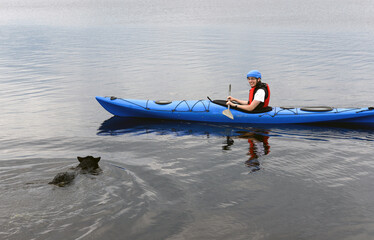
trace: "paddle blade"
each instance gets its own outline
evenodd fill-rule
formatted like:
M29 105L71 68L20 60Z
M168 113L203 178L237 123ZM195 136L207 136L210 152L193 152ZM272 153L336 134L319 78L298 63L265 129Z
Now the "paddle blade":
M223 111L222 114L230 118L230 119L234 119L234 118L230 110L228 109L227 109Z
M234 118L230 110L230 105L228 105L228 109L225 110L221 113L224 115L230 118L230 119L234 119ZM229 97L231 94L231 84L229 84Z

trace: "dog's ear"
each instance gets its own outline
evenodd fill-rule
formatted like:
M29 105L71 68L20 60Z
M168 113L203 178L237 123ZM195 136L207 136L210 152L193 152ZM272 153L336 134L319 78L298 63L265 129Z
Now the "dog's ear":
M78 155L77 160L78 158L79 162L81 162L86 159L92 159L97 162L99 162L101 158L102 157L98 157L96 158L92 156L80 157Z

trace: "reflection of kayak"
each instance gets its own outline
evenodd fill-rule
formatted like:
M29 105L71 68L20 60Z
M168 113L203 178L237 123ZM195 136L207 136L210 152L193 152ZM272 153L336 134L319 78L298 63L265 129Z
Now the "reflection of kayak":
M113 116L102 123L98 130L98 135L111 135L109 136L126 134L137 135L149 134L164 135L170 135L183 136L189 135L196 136L204 136L211 137L209 136L222 137L234 137L255 132L257 134L263 134L268 131L267 129L248 127L248 126L221 124L196 122L176 121L152 119L142 119L128 118Z
M97 101L109 112L115 116L158 119L180 120L187 121L209 122L222 123L277 124L321 123L333 123L367 125L374 125L374 108L344 108L312 107L306 108L274 107L270 111L259 113L250 113L239 111L235 109L231 109L234 119L230 119L221 113L226 107L207 100L189 100L166 102L160 102L149 100L143 100L123 99L112 97L96 97Z
M180 137L183 136L200 136L209 138L222 137L227 137L235 139L245 139L258 141L262 141L266 138L271 137L279 137L303 139L319 141L326 141L326 139L337 138L361 140L370 141L374 141L373 137L371 136L372 128L365 129L359 126L344 126L344 128L336 126L291 124L283 125L234 124L210 123L186 121L177 121L153 119L144 119L113 116L107 120L103 121L97 131L97 135L104 136L110 136L129 135L133 136L148 135L171 135Z

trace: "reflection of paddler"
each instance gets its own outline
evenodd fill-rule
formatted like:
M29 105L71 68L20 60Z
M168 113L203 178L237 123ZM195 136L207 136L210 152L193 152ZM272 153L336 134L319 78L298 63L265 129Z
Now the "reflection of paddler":
M260 164L258 160L259 157L264 156L270 153L270 146L268 141L269 137L270 136L264 135L269 133L267 132L261 132L261 134L254 132L238 132L240 133L239 138L248 139L249 146L249 150L247 154L251 157L245 162L248 167L250 167L252 172L260 170Z

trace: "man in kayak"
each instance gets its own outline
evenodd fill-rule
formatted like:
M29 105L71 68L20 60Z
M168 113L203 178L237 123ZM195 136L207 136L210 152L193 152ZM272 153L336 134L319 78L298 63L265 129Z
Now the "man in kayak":
M261 74L258 70L253 70L247 73L247 79L251 87L249 95L249 101L242 100L229 96L226 104L238 109L248 111L255 111L253 112L261 111L268 107L270 99L270 90L268 84L261 82Z

